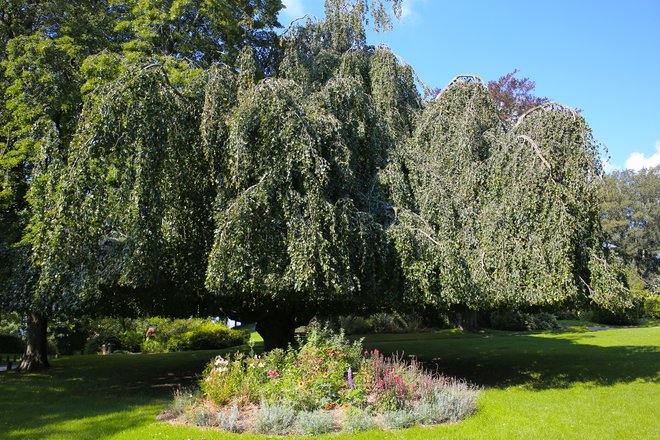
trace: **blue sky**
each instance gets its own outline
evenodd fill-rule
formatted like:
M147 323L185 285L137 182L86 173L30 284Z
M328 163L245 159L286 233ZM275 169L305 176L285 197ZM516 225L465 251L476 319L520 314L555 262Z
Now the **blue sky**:
M421 80L431 87L443 87L458 73L478 74L487 82L518 68L520 76L528 77L536 82L536 94L582 110L597 139L607 147L610 159L605 169L638 168L660 164L660 0L560 0L544 1L472 0L468 2L439 0L403 0L403 16L390 33L369 35L369 44L386 44L415 69ZM280 21L286 27L292 19L308 14L323 17L323 0L283 0L287 8L281 12Z

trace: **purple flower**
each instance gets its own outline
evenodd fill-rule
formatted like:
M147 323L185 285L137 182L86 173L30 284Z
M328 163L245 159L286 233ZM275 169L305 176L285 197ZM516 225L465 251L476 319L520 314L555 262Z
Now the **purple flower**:
M352 370L350 366L348 368L347 376L350 387L353 389L355 388L355 383L354 385Z

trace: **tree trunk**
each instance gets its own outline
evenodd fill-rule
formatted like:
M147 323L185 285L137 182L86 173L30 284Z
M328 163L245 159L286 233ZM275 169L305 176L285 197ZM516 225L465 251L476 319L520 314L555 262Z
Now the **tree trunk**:
M27 340L26 349L20 366L18 371L25 372L30 372L46 368L50 366L47 357L47 320L45 316L37 313L30 313L27 318Z
M258 321L256 327L256 331L260 334L264 341L264 348L266 352L276 348L281 348L285 349L289 344L293 344L295 341L294 334L296 326L295 320L285 316L269 316Z

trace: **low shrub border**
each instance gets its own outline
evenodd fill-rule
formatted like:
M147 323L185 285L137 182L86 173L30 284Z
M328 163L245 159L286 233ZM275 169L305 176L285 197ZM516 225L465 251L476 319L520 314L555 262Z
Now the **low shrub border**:
M377 350L363 351L361 341L349 342L342 333L338 334L317 325L308 327L306 340L299 340L299 348L277 349L260 356L240 352L228 357L218 356L209 363L200 382L200 392L180 391L176 393L170 409L160 415L160 419L235 432L253 432L267 434L318 434L334 431L354 432L379 428L398 429L420 424L428 425L460 421L475 411L479 390L467 383L426 371L415 360L405 361L399 356L385 356Z

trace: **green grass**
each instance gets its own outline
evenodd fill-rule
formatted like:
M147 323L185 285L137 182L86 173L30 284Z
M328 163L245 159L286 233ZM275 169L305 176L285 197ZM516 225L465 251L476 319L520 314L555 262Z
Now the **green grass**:
M442 371L484 386L478 413L460 424L430 428L415 428L402 431L326 436L333 439L371 438L560 439L641 439L660 438L660 328L625 328L598 332L530 333L492 332L468 334L452 331L416 334L372 335L365 339L365 347L416 356L425 363ZM0 414L0 439L200 439L265 438L254 436L224 434L216 431L172 426L156 421L155 416L168 405L173 388L180 384L192 384L206 361L219 352L207 351L149 355L77 356L52 360L53 368L43 374L0 373L0 394L3 402Z

